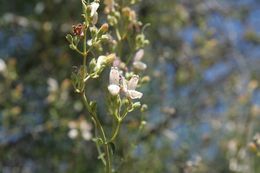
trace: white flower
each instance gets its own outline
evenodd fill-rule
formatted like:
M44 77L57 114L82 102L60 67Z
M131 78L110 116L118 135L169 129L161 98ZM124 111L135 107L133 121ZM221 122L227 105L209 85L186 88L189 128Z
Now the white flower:
M98 69L102 68L101 67L105 62L106 56L99 56L97 60L96 68Z
M141 49L137 51L134 58L134 61L139 61L143 58L144 54L144 50L142 49Z
M95 14L96 12L97 14L97 10L99 7L100 6L99 3L95 2L92 2L90 5L91 9L91 13L90 14L92 18Z
M144 55L144 51L143 49L139 49L141 50L137 51L134 58L133 67L138 70L142 71L146 69L147 67L147 65L140 60L142 59Z
M83 130L81 133L83 139L87 141L91 140L92 136L91 132L88 130Z
M137 86L139 80L139 76L137 75L133 75L131 79L127 82L127 86L126 95L132 99L140 99L143 95L142 93L135 90Z
M114 96L119 94L120 90L119 81L120 79L120 75L118 69L116 67L112 67L110 71L109 81L110 85L109 84L108 89L112 96L113 94Z
M90 15L93 19L92 18L92 23L94 26L97 22L98 18L97 8L98 9L100 5L98 5L100 4L96 2L92 2L90 5L91 9Z
M57 80L56 80L53 78L48 78L47 82L48 84L48 91L50 92L54 92L58 90L58 84Z
M138 70L143 71L147 68L147 65L144 63L140 61L134 61L133 63L133 67Z
M137 75L133 75L129 81L128 81L121 75L120 74L117 68L118 67L112 67L110 72L110 76L109 78L110 84L108 87L109 92L114 96L119 94L120 90L122 90L123 94L124 92L126 96L131 98L132 99L140 99L143 95L142 93L135 90L137 86L139 80L139 76Z
M75 139L78 135L78 130L74 128L72 129L70 129L69 133L68 131L68 135L71 139Z
M6 64L4 60L0 59L0 73L5 71L6 69Z
M98 19L98 13L96 11L93 16L92 23L94 25L97 23Z

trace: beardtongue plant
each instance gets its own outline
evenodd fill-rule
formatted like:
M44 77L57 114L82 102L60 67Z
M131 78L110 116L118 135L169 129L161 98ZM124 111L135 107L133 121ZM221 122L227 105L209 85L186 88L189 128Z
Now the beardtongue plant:
M96 144L99 155L98 158L103 162L106 173L110 173L114 170L112 162L113 158L113 150L115 146L115 141L118 135L123 122L128 114L136 109L145 110L146 105L142 105L138 100L142 99L143 94L135 89L150 80L148 76L140 77L147 66L142 60L144 53L143 48L149 43L146 39L143 33L145 26L138 20L135 11L131 9L136 4L138 0L117 0L105 0L103 5L99 0L89 1L82 0L83 12L83 22L72 26L72 33L65 36L69 43L69 47L78 53L82 56L82 65L78 67L72 72L71 79L76 92L80 95L86 109L95 127L95 136L93 140ZM100 119L103 115L98 115L97 108L97 102L89 100L86 94L88 87L87 83L91 80L99 80L101 74L105 68L110 68L109 79L106 90L99 92L108 92L107 107L107 112L113 116L111 122L116 123L110 129L104 128L104 124L101 123ZM98 23L98 12L101 5L104 9L105 22L100 26ZM146 123L141 122L140 128Z

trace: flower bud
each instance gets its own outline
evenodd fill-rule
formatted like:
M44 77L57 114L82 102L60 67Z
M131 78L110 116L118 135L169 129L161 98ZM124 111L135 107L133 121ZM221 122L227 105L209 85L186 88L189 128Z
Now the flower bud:
M113 53L108 55L107 55L105 59L105 64L109 64L113 63L116 57L117 56Z
M147 66L146 64L140 61L136 61L134 62L133 63L133 67L137 70L142 71L146 70Z
M92 25L95 25L97 23L98 19L98 13L96 11L92 17Z
M120 90L120 87L118 85L112 84L108 86L108 89L111 95L115 96L119 94Z
M103 33L107 32L109 27L110 26L106 23L105 23L100 27L100 31Z
M249 148L251 152L257 152L257 147L255 143L251 142L248 144L248 148Z
M147 83L151 81L149 80L151 80L149 76L145 76L141 79L141 83Z
M146 112L148 108L149 107L145 104L144 103L141 107L141 112Z
M67 33L66 38L70 44L71 43L73 42L73 38L72 35L68 34Z
M140 102L136 102L132 105L134 109L140 108L141 107L141 103Z

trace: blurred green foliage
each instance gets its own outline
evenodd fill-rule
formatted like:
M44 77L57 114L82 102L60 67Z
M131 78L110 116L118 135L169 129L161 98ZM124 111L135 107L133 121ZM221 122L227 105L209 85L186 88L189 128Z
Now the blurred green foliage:
M123 173L173 173L177 172L194 173L211 173L230 172L255 173L260 172L259 143L260 123L260 98L259 83L260 79L259 40L260 33L259 10L260 5L257 0L245 1L169 0L143 0L136 9L142 22L151 24L145 31L151 43L145 54L148 67L147 73L151 76L150 82L143 91L144 95L143 102L148 104L149 108L145 116L147 123L144 130L139 132L137 128L141 115L133 113L125 124L118 140L119 145L116 149L116 168ZM102 172L103 170L93 142L84 140L81 136L74 139L69 138L68 134L70 130L68 124L72 121L90 121L84 110L81 102L74 93L69 78L73 65L80 64L80 57L68 49L65 36L80 17L81 8L80 1L72 0L13 0L0 2L0 59L0 116L0 173L59 172ZM89 94L102 102L103 97L97 88L104 87L107 82L102 83L92 82ZM106 71L102 76L104 81L108 81ZM102 117L104 122L108 121L108 117ZM105 110L99 107L101 114Z

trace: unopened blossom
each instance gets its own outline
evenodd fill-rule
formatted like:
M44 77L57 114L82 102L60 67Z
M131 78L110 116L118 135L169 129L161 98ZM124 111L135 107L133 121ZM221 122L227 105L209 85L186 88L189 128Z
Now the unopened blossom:
M119 82L120 78L120 74L117 68L118 67L112 67L110 71L109 79L109 83L110 83L108 87L108 89L111 95L115 95L114 96L119 94L120 90L120 85L119 87L120 83Z
M115 60L113 62L113 66L118 68L122 70L128 71L128 69L125 63L121 61L122 60L118 57L115 57Z
M110 54L106 56L102 55L98 57L96 65L96 69L100 69L102 65L111 64L113 61L114 63L115 58L115 54L113 53L111 54Z
M114 8L115 4L114 0L104 0L104 4L106 5L105 12L107 13L111 13L109 12L114 11Z
M134 58L133 67L138 70L142 71L146 69L147 67L147 65L143 62L140 60L143 58L144 54L144 50L143 49L139 49L141 50L137 51Z

